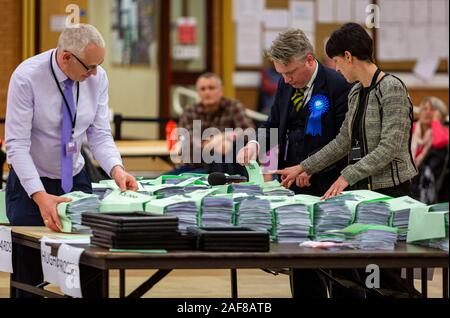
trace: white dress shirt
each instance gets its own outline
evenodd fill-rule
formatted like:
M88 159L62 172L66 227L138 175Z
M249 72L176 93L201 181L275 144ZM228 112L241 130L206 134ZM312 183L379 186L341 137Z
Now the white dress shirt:
M7 160L17 174L22 185L29 196L39 191L46 191L39 177L47 177L53 179L61 179L61 128L63 99L51 70L52 65L58 83L64 91L64 82L67 78L56 62L56 50L50 50L26 60L13 73L9 86L6 115L6 144ZM106 73L102 68L98 67L96 76L92 76L79 84L79 99L77 104L77 82L73 86L73 93L77 116L73 138L77 143L78 150L73 159L73 175L80 173L84 166L84 160L81 154L81 145L86 136L91 150L102 168L109 174L115 165L122 165L122 160L113 140L109 120L108 93L108 81ZM53 51L52 64L50 64L50 58Z

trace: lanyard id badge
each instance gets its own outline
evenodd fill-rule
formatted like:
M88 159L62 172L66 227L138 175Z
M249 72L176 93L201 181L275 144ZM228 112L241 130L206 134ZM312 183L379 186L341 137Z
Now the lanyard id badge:
M66 148L65 146L66 154L67 155L73 155L77 153L77 143L72 137L69 142L66 143Z

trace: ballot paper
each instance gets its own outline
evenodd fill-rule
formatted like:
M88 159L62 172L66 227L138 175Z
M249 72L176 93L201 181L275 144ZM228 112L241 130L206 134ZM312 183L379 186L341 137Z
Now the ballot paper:
M164 184L159 184L157 185L144 185L144 189L148 194L157 198L164 198L176 195L181 195L185 193L185 191L183 187L178 185Z
M251 182L258 185L262 185L264 183L264 179L260 165L254 160L252 160L245 166L249 177L249 182Z
M339 230L328 231L327 234L332 235L334 234L341 235L346 239L341 243L348 243L353 247L351 248L366 250L394 250L397 239L398 228L396 228L380 225L361 224L355 223L343 229Z
M244 227L248 227L255 230L266 231L271 231L272 225L272 216L271 212L270 201L268 200L255 197L249 197L242 200L237 206L236 217L237 215L237 225Z
M300 243L308 240L312 234L312 216L314 209L314 204L320 201L321 198L307 195L298 195L294 197L284 197L284 200L276 199L278 197L273 197L270 199L271 203L271 208L273 212L273 235L276 241L282 243L292 243L290 242Z
M185 230L189 227L194 227L198 226L199 222L198 220L199 216L198 209L196 202L193 198L187 196L181 195L177 195L159 199L153 200L147 203L145 207L145 212L150 212L150 213L177 217L179 221L179 230Z
M228 192L231 193L244 193L248 195L252 195L254 196L259 195L263 195L262 190L260 185L248 182L244 183L234 183L229 185L228 188Z
M448 230L449 224L449 211L443 211L444 205L438 205L440 206L422 207L416 207L411 209L409 224L409 228L407 236L407 243L418 244L424 246L441 249L447 251L449 246L449 234Z
M406 196L384 200L366 201L358 204L356 212L356 223L386 225L399 228L399 234L398 239L405 242L407 233L409 216L411 208L423 206L422 207L426 206L425 204L407 196Z
M390 198L390 197L384 195L373 191L363 190L357 190L355 191L346 191L339 195L317 203L315 206L314 215L314 231L317 236L321 235L326 231L343 229L355 221L356 209L361 202L379 200Z
M128 212L143 212L145 209L145 204L150 201L155 199L155 197L148 195L131 191L122 192L119 190L114 190L101 201L100 208L100 212L105 212L112 213L117 212L121 213Z
M71 199L73 201L60 203L57 206L57 212L61 222L62 226L61 231L65 233L75 233L88 232L89 228L85 226L82 226L81 217L82 213L90 212L92 213L96 213L100 211L100 201L97 195L93 194L89 194L81 192L70 192L72 193L65 194L60 197L62 197Z
M202 203L201 216L201 226L212 227L217 227L228 226L233 225L233 219L234 203L231 195L226 196L222 195L220 196L209 196L204 198Z
M274 180L269 182L264 182L261 186L262 191L264 195L271 196L284 196L282 195L290 196L294 196L295 194L294 192L282 186L278 180Z

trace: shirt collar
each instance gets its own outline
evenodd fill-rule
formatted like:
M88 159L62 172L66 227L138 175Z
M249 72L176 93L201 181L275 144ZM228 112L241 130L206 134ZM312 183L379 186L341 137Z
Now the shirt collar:
M56 48L53 52L52 65L57 79L59 83L62 83L69 78L65 74L64 73L59 66L57 62L57 52Z
M317 60L315 60L315 64L316 64L314 73L313 74L310 80L307 85L308 88L311 88L317 76L319 67Z

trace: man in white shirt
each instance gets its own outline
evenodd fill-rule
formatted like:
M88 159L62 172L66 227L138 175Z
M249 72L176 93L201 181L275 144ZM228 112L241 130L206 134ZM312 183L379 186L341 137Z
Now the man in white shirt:
M84 169L84 160L81 154L82 141L85 136L94 155L102 168L114 179L121 190L137 190L136 179L124 170L120 155L114 144L109 123L108 92L108 81L105 71L100 67L105 55L105 43L100 33L91 25L82 24L77 27L65 29L60 36L57 48L35 56L23 62L13 73L9 86L6 119L6 145L7 159L11 169L6 188L6 205L8 218L12 226L46 226L55 231L59 231L61 225L56 209L57 203L69 201L59 196L63 194L74 191L92 192L91 183ZM33 283L42 280L39 255L32 255L31 250L26 251L17 249L18 261L14 279Z

